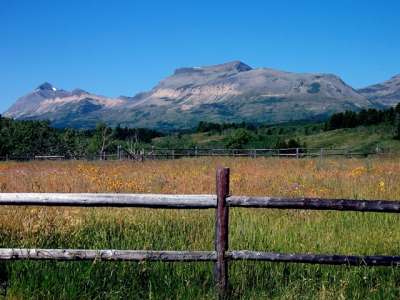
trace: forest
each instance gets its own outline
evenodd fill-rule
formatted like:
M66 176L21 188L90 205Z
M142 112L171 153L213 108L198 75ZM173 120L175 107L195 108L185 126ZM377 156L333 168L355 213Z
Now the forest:
M385 126L390 129L393 140L400 140L400 104L395 107L384 110L369 109L356 112L348 111L334 114L324 122L298 122L282 124L221 123L200 122L195 129L178 132L160 132L156 130L143 128L128 128L119 126L112 128L103 123L99 123L95 129L76 129L68 128L62 129L52 128L50 121L38 121L30 120L18 121L0 116L0 157L18 158L22 159L32 157L36 155L62 155L68 158L88 158L97 156L104 152L115 153L119 145L131 151L154 146L160 148L189 148L203 145L195 136L201 135L205 138L212 137L219 141L207 145L233 149L250 148L286 148L307 147L305 138L325 132L337 132L337 136L343 134L340 129L377 126Z

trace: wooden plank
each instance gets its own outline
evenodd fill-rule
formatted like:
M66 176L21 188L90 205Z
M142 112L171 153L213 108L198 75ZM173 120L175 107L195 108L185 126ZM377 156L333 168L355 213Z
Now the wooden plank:
M226 251L228 250L229 208L226 204L226 199L229 194L229 175L230 171L229 168L218 168L216 176L216 188L217 198L216 221L216 225L215 248L217 256L217 260L215 266L215 278L219 299L224 299L227 297L228 283L228 261L226 258Z
M372 212L400 213L400 201L374 200L358 200L336 199L305 198L293 198L271 197L258 197L236 196L231 196L227 198L227 206L234 207L270 208L279 209L295 209L318 210L330 210L349 211Z
M259 261L282 262L299 263L316 264L339 265L362 266L400 266L400 256L363 256L341 255L313 254L285 254L269 252L243 251L231 251L227 252L227 258L234 260L252 260Z
M161 261L172 262L213 261L217 261L217 253L214 251L157 251L147 250L96 250L74 249L24 249L15 248L11 249L0 249L0 260L46 260L69 261L92 260L115 261ZM285 254L270 252L266 252L248 251L245 250L241 251L226 251L225 260L246 260L314 264L340 265L361 266L400 266L400 256L380 256L376 255L372 256L336 255L320 254Z
M204 209L216 207L216 195L180 195L158 194L80 194L58 193L0 193L0 205L49 206L64 206L87 207L136 207L159 208L190 209Z
M41 206L72 206L95 207L138 207L161 208L216 208L216 195L185 195L151 194L79 194L57 193L0 193L0 205L18 205ZM226 199L228 206L235 207L273 208L280 209L300 209L323 210L361 211L366 212L385 212L400 213L400 201L374 200L358 200L336 199L304 198L260 197L231 196Z
M0 249L0 260L55 260L60 261L83 260L94 260L117 261L179 261L183 262L196 261L216 261L216 253L213 251L161 251L113 250L95 250L73 249Z

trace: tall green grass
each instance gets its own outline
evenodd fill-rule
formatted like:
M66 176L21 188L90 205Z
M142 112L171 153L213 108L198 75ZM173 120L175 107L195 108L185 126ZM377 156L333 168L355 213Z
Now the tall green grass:
M177 263L91 262L17 262L1 263L1 279L7 282L6 298L59 299L208 299L214 297L213 276L213 263ZM398 255L400 250L399 216L392 214L376 214L325 212L258 210L252 209L231 209L230 228L230 248L270 251L308 253L377 254ZM14 232L0 231L0 247L32 247L55 248L188 250L213 250L214 211L178 211L138 209L90 209L82 225L70 231L55 227L51 230L41 231L29 238ZM400 268L330 266L253 262L230 262L231 299L399 299Z

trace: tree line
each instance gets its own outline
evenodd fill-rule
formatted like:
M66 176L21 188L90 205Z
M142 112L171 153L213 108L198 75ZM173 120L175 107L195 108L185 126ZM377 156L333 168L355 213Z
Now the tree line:
M220 133L228 129L237 129L241 128L254 131L257 127L257 125L250 123L245 122L235 123L217 123L202 121L200 121L195 131L199 133L204 132L218 132Z
M400 103L396 107L392 107L388 109L384 110L370 109L363 109L357 112L351 111L347 111L333 114L325 124L325 130L333 130L345 128L354 128L358 126L363 126L376 125L385 123L396 127L396 132L398 131L400 123Z
M87 130L81 130L68 128L64 129L58 129L51 127L49 121L39 121L27 120L19 121L0 116L0 157L6 157L23 159L26 158L31 158L38 155L63 155L69 158L74 158L87 157L99 155L105 151L111 152L115 152L118 146L121 145L132 150L139 147L145 143L149 143L153 138L163 136L163 134L154 130L143 128L125 128L118 126L114 128L110 128L103 123L98 124L95 129Z
M145 128L131 128L118 126L112 129L103 123L99 123L96 128L87 130L66 128L67 129L58 129L51 127L50 121L40 121L26 120L22 121L5 118L0 115L0 157L21 158L31 158L38 155L62 155L68 158L94 157L106 153L116 153L119 144L130 152L135 152L144 147L155 146L161 148L193 148L197 146L195 138L184 132L177 132L168 134ZM220 135L218 146L232 149L255 148L306 148L305 143L301 141L299 137L326 131L363 126L386 124L391 127L395 139L400 139L400 104L395 107L384 110L370 109L361 110L357 112L349 111L332 114L325 123L299 122L272 125L266 124L255 124L243 122L239 123L226 123L200 122L196 128L189 132L210 135ZM162 136L162 139L155 139Z

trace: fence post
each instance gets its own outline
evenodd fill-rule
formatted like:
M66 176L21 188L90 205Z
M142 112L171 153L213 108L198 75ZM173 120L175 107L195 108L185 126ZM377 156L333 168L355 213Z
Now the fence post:
M227 299L228 283L228 261L225 253L228 249L228 236L229 232L228 228L229 220L229 208L226 204L226 199L229 195L229 176L230 172L229 168L218 168L216 176L217 201L216 218L216 224L215 247L217 258L215 266L215 281L219 299Z
M299 159L299 148L296 148L296 159Z

